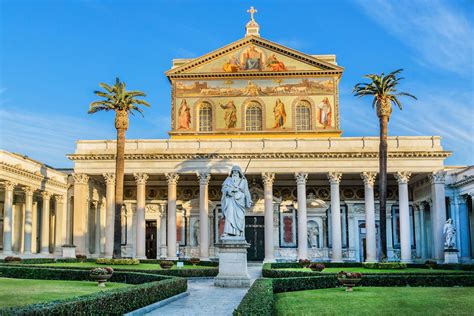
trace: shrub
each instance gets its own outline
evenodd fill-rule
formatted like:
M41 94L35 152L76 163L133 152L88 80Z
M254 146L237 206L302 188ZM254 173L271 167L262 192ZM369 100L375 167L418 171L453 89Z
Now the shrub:
M173 267L174 263L172 261L164 260L160 262L160 267L163 269L171 269Z
M257 279L253 284L244 297L238 307L234 311L233 315L272 315L274 300L272 281L271 279Z
M62 300L11 308L0 308L0 315L91 315L95 314L106 315L116 315L123 314L186 291L187 287L187 283L185 279L162 276L144 273L124 272L115 272L111 279L112 282L119 282L133 284L137 286L120 288ZM32 268L20 266L12 266L2 265L0 269L2 276L18 278L62 280L88 280L89 270L76 270L66 269L66 270L46 268Z
M200 261L200 259L195 257L194 257L189 260L190 262L193 266L197 265Z
M112 274L113 270L112 271L108 270L112 268L94 268L90 270L89 274L92 275L108 275Z
M379 262L381 263L376 262L374 263L363 263L362 266L366 269L405 269L407 268L407 264L406 263L394 262Z
M312 271L316 271L320 272L325 269L325 265L320 263L312 263L308 266Z
M21 262L22 259L20 257L8 256L4 258L4 261L7 263L17 263Z
M308 267L311 263L311 261L307 259L301 259L297 262L299 263L300 267L304 268Z
M140 260L138 259L121 259L103 258L99 258L97 259L96 259L95 263L99 264L112 265L136 265L140 264Z
M339 271L341 272L337 273L337 278L340 279L358 279L362 278L362 274L358 272L351 272Z
M86 255L78 254L76 255L76 259L78 259L78 262L84 262L87 258L87 256Z

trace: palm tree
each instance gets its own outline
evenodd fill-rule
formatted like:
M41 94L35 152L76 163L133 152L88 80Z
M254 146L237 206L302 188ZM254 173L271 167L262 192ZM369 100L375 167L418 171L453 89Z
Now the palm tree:
M397 97L406 96L416 99L416 97L408 93L397 91L397 86L403 78L396 76L404 69L399 69L386 75L382 72L381 75L371 74L363 76L371 80L369 83L360 83L356 84L353 90L354 95L360 97L369 96L373 97L372 105L376 110L377 115L379 119L380 131L379 160L379 191L380 213L381 256L382 260L385 260L387 256L386 219L387 176L387 137L388 123L392 110L392 104L398 106L401 111L403 106Z
M115 111L115 127L117 131L116 162L115 202L114 238L113 258L121 258L121 213L123 202L124 166L125 134L129 124L128 115L131 114L133 115L135 110L143 116L143 110L137 105L151 106L145 101L136 97L146 97L146 94L140 91L127 91L125 83L116 78L115 84L112 87L105 83L98 84L107 91L104 92L100 91L93 91L96 95L104 99L99 101L95 101L90 104L88 113L91 114L100 111Z

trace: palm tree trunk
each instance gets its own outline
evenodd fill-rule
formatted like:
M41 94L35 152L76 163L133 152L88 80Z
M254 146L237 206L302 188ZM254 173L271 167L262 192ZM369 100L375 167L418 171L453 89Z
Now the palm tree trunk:
M388 116L384 115L379 116L380 130L379 161L379 184L380 226L381 252L381 259L383 260L387 258L387 245L386 222L386 209L387 187L387 144Z
M124 162L125 140L125 135L126 129L122 128L117 128L117 142L116 165L116 172L115 195L115 209L114 232L114 239L113 258L121 258L121 216L123 201L124 172Z

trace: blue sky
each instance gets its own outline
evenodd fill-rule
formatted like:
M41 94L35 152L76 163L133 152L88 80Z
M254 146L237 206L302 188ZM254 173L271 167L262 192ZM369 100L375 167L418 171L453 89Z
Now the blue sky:
M474 61L473 45L474 3L469 1L381 1L172 1L92 0L46 1L0 0L0 148L24 154L56 167L71 167L72 163L64 155L73 153L77 139L114 139L115 135L112 113L87 114L88 104L95 99L93 92L100 82L112 83L117 75L131 88L145 91L152 108L146 110L145 118L138 116L131 119L127 138L166 138L170 127L170 86L163 73L171 67L172 58L197 57L243 37L245 23L250 19L246 11L252 5L257 9L256 20L260 24L262 37L310 54L336 54L338 63L346 69L340 87L341 126L345 136L378 136L378 123L369 101L352 97L351 90L364 74L385 72L405 68L401 89L416 95L419 100L405 99L403 112L395 109L389 124L389 135L441 135L445 149L455 153L446 161L447 165L474 164Z

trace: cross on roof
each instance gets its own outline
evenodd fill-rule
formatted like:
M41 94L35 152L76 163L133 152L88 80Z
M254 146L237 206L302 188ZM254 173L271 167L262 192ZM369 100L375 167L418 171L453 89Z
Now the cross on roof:
M250 13L251 19L253 22L254 20L254 14L258 12L252 5L249 10L246 11L249 13Z

